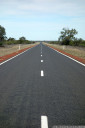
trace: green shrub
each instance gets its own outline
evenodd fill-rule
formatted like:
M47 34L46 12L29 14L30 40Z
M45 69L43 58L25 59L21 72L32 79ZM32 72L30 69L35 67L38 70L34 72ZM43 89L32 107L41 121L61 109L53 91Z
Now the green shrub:
M60 42L56 41L52 41L48 43L52 44L58 44Z
M4 45L3 44L2 40L0 43L0 46Z
M74 46L74 42L72 41L70 41L69 45Z
M31 44L32 42L28 40L26 40L25 43L27 44Z
M84 46L85 48L85 40L84 40L78 45L80 46Z

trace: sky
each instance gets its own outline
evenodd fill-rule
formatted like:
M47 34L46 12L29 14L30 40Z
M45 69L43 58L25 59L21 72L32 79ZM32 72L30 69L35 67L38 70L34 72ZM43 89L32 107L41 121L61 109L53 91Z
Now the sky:
M58 39L63 28L68 28L70 29L75 28L78 32L77 36L75 37L85 39L85 0L0 0L0 25L4 27L6 30L6 35L9 39L9 37L15 37L13 38L18 39L22 36L26 37L26 39L31 40L58 40Z

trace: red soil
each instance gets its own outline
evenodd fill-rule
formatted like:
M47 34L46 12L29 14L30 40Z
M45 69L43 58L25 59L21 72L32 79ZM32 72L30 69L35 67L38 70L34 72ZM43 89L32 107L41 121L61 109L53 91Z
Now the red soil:
M58 49L51 46L48 46L66 55L84 64L85 64L85 59L72 55L63 51Z
M28 49L32 47L34 46L31 46L31 47L25 48L23 49L10 54L0 57L0 63L8 59L13 57L14 56L15 56L20 53L27 50Z
M14 56L15 56L20 53L34 46L31 46L31 47L23 49L13 53L0 57L0 63ZM81 58L78 57L70 54L58 49L51 46L48 47L50 47L68 56L69 56L74 59L79 61L84 64L85 64L85 59Z

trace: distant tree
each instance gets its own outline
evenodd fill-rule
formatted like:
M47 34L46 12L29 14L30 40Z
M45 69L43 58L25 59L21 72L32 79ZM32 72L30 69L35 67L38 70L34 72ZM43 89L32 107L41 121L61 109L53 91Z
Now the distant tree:
M4 40L6 34L5 29L5 28L0 25L0 45L2 45L2 41Z
M74 29L68 30L70 29L63 28L61 32L61 34L59 38L59 40L62 44L69 45L70 41L74 41L75 39L75 37L74 37L78 32Z
M75 38L74 43L75 46L79 46L80 45L84 42L82 38L76 39L78 38Z
M15 41L15 38L10 37L9 36L8 41Z
M5 36L4 35L4 40L7 41L9 39Z
M24 37L20 37L19 40L20 43L24 43L25 40L26 42L26 38Z

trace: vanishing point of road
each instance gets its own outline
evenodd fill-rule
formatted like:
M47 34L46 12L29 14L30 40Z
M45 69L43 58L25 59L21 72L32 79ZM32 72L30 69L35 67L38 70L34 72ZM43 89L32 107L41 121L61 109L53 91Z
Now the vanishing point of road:
M40 44L30 49L22 54L7 62L1 65L0 66L0 128L41 128L41 117L46 116L48 119L49 128L51 128L56 125L85 125L85 67L82 65L64 56L50 48L40 43Z

